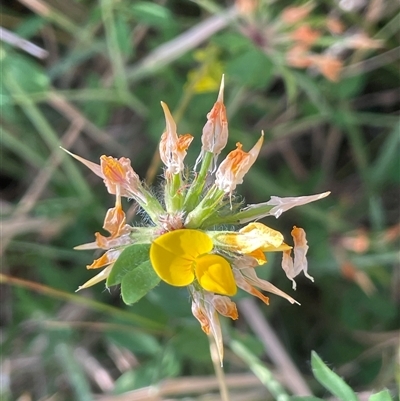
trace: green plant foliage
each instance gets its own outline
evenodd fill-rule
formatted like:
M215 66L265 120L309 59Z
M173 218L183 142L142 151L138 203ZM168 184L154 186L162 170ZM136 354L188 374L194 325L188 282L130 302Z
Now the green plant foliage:
M107 279L107 286L111 286L119 284L123 281L122 280L127 273L131 272L138 267L143 263L148 261L150 245L146 244L140 244L136 245L132 245L124 249L118 259L115 263Z
M21 89L27 93L46 92L49 88L50 83L49 79L41 67L36 63L25 56L16 54L13 52L6 52L2 58L1 63L3 71L6 75L2 77L6 79L8 75L19 82ZM7 85L7 79L3 80L2 81L3 85Z
M113 286L121 283L121 291L123 300L127 304L135 303L148 293L152 289L159 284L160 280L154 271L148 258L150 245L139 244L137 245L132 245L124 249L118 259L115 263L107 280L107 286Z
M273 65L263 52L255 48L250 48L244 52L233 57L227 65L226 68L226 74L232 79L238 81L247 86L254 89L266 87L270 81L273 75Z
M158 4L150 2L137 2L132 5L131 9L133 13L137 18L140 22L156 27L162 26L166 26L170 25L172 16L168 9Z
M322 360L317 353L313 352L311 358L312 370L315 377L321 385L322 385L328 390L335 396L344 401L359 401L359 399L352 389L345 382L345 381L332 371L328 367Z
M115 25L117 38L118 46L121 52L125 57L129 57L133 55L134 51L134 47L131 42L130 37L130 28L128 23L122 15L118 15Z
M113 343L123 347L135 353L143 355L157 355L161 350L160 344L157 341L154 335L152 335L142 332L137 331L139 330L124 331L118 330L120 331L111 331L107 333L106 338Z
M368 401L391 401L392 399L392 398L389 391L387 390L383 390L378 393L374 394L369 397Z
M160 279L155 273L150 261L146 261L137 266L134 270L126 274L122 280L121 287L121 292L123 300L127 304L131 304L137 302L151 290L160 283Z

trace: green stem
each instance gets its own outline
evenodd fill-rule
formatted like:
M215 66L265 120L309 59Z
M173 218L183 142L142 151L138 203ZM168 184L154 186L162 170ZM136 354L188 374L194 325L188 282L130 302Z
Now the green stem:
M102 0L101 3L102 17L105 29L106 35L106 42L110 57L110 61L112 65L114 80L117 88L120 94L124 94L127 89L127 82L124 63L119 46L117 34L113 12L113 5L112 1L108 0Z
M0 134L5 148L7 148L12 152L17 155L23 160L29 163L33 166L39 169L45 167L46 161L36 150L31 144L28 144L24 141L15 133L9 132L6 128L0 127Z
M198 228L202 227L203 222L211 217L217 213L221 206L221 202L225 194L225 192L213 185L208 192L198 205L188 215L185 221L185 228Z
M179 173L173 175L172 178L167 178L166 181L167 181L165 189L165 203L167 212L175 212L181 210L182 206L183 196L181 192L182 182L181 174Z
M121 100L130 108L135 111L139 111L143 114L147 114L147 110L143 104L129 92L129 88L128 81L126 76L125 63L120 46L117 33L116 22L113 11L113 0L102 0L101 3L102 16L106 34L106 41L113 72L113 77L118 94Z
M186 196L184 204L184 210L187 212L191 212L197 205L205 184L206 178L211 164L214 157L213 153L207 151L204 156L201 166L200 171L189 189Z
M148 191L146 189L142 188L141 190L144 195L146 199L146 203L145 203L139 199L135 199L139 204L145 211L156 225L159 223L159 216L163 214L165 214L165 210L153 194L152 194Z
M290 398L288 394L282 386L274 377L271 371L254 355L241 343L233 339L230 344L232 351L242 359L265 386L277 401L289 401Z
M218 224L244 224L251 221L265 217L269 214L269 211L275 206L271 205L268 205L264 203L259 203L261 204L253 205L242 210L237 213L230 215L216 218L211 220L211 218L209 223L213 225Z

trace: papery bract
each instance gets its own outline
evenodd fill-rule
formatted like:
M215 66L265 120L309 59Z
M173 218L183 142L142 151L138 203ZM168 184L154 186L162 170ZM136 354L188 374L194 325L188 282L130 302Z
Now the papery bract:
M87 266L87 269L95 269L107 266L108 265L115 262L120 254L122 254L120 250L111 249L106 252L99 258L95 260L92 264Z
M303 270L304 275L312 281L314 281L313 277L310 276L307 271L308 267L306 256L309 246L308 248L305 232L302 228L297 228L295 225L291 233L294 241L294 260L292 260L290 250L283 252L282 267L286 274L288 278L292 281L292 285L293 289L296 289L296 283L293 279Z
M237 149L229 153L225 160L220 165L217 170L215 182L216 186L228 194L232 194L238 184L241 184L245 175L254 163L260 151L263 141L263 133L261 137L254 146L248 153L243 151L241 143L236 143Z
M162 135L159 147L160 155L161 159L166 167L165 172L167 176L170 174L178 174L184 170L184 164L183 162L189 146L193 139L193 136L189 134L178 136L176 130L176 124L171 114L167 105L163 102L161 103L165 116L166 124L166 130Z
M126 197L133 197L138 198L145 203L145 198L142 193L140 180L138 176L131 166L131 162L129 158L122 157L118 159L108 156L103 155L100 159L100 165L105 184L110 194L118 195L118 191L120 191L120 195Z
M108 276L112 269L113 265L111 264L110 264L101 271L100 273L93 277L82 285L78 287L77 291L90 287L102 281L106 280Z
M82 163L97 175L103 179L109 193L114 195L126 197L132 197L139 201L146 202L146 198L143 193L141 184L138 176L131 167L131 163L129 159L124 157L117 159L110 156L101 156L100 161L100 165L89 161L79 156L74 154L63 148L60 148Z
M215 308L209 300L209 298L213 294L199 292L191 286L192 304L192 312L195 318L200 322L202 330L208 335L212 335L215 341L220 361L222 366L223 356L223 345L222 332L218 314L217 310Z
M203 157L205 152L211 152L214 156L214 165L217 157L227 144L228 136L228 125L225 106L223 101L224 79L222 78L217 100L210 112L207 115L207 122L204 127L201 139L202 143L202 149L199 157L196 162L196 166L200 162Z
M217 295L213 295L210 301L211 303L218 312L222 315L226 317L228 317L234 320L238 319L238 313L235 302L232 302L230 298L226 296Z

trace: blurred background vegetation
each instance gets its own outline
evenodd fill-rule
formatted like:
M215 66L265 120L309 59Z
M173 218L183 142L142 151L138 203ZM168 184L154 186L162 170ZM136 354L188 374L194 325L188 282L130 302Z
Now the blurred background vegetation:
M240 140L247 151L264 129L267 140L256 163L238 190L248 203L267 201L270 196L299 196L332 190L328 199L287 212L281 219L267 218L263 222L288 236L293 224L306 228L309 244L309 270L316 282L299 279L296 294L280 267L280 261L270 256L268 264L259 268L260 274L301 302L299 307L272 295L269 307L237 294L240 318L237 322L223 321L226 340L225 372L232 400L275 400L265 382L278 381L292 394L330 396L311 376L310 354L314 350L365 399L372 392L387 387L393 395L398 394L400 377L399 334L400 273L399 250L400 151L399 92L400 26L399 3L387 0L366 0L306 2L239 0L232 2L165 0L153 1L111 0L3 0L2 4L0 56L1 68L1 351L2 400L80 401L165 400L219 400L218 386L210 359L207 338L191 314L187 291L160 285L136 305L124 306L117 287L106 291L103 283L75 295L76 288L93 275L84 268L99 254L72 250L75 245L92 241L113 201L99 178L60 151L60 145L96 163L102 154L129 157L137 174L156 186L162 173L157 145L165 124L160 102L164 100L175 114L180 135L188 132L196 137L186 158L192 166L201 146L200 137L206 114L214 104L221 75L225 74L225 102L228 114L230 139L223 156ZM133 203L124 203L131 222L138 221Z

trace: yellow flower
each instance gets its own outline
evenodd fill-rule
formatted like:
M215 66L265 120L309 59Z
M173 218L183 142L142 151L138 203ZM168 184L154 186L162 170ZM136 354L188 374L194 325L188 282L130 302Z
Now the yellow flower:
M304 229L294 227L292 231L293 248L285 243L281 233L255 221L271 215L277 218L285 211L326 197L330 192L308 196L282 198L274 196L267 202L240 208L239 204L232 205L232 195L257 158L263 143L264 133L249 152L243 151L241 142L236 144L236 149L230 152L217 168L216 162L218 156L228 141L228 123L223 98L224 82L222 78L217 100L208 115L201 138L202 150L195 163L201 166L194 178L183 173L186 169L184 160L193 137L189 134L178 136L176 124L166 104L161 102L166 122L166 128L161 138L159 149L161 159L165 165L164 174L165 182L163 199L159 200L140 180L126 157L117 158L103 155L97 164L66 151L103 179L109 193L116 196L115 206L109 209L104 220L103 228L109 235L95 234L95 242L82 245L75 249L100 249L106 252L86 268L102 270L77 289L86 288L107 279L106 286L120 284L122 296L126 303L135 302L158 284L159 278L172 286L187 287L192 300L192 312L206 334L214 337L221 363L223 358L223 341L219 314L234 320L238 318L237 306L229 297L234 296L239 288L257 297L268 305L269 299L262 291L278 295L293 303L298 303L293 298L267 281L257 277L257 266L267 263L265 252L283 252L282 267L295 288L295 279L301 272L310 279L306 256L308 247ZM149 225L135 226L129 225L121 204L121 197L133 198L153 222ZM214 227L250 223L236 231L216 231ZM229 211L227 197L231 203ZM214 181L210 170L215 173ZM150 262L155 272L151 270Z
M198 283L203 289L211 292L230 296L235 295L237 290L231 267L227 260L221 256L216 254L210 253L213 248L213 243L210 237L202 231L189 229L181 229L166 233L155 239L152 243L150 249L150 260L155 271L162 280L173 286L186 286L193 283L196 278Z
M218 244L236 251L242 254L249 254L257 250L265 252L288 250L292 248L283 242L283 235L279 232L268 227L261 223L255 222L247 225L237 232L225 232L215 235L215 238Z
M255 222L247 225L237 232L210 232L210 236L213 238L214 244L231 252L234 252L240 255L247 255L252 257L257 261L259 265L266 263L266 259L264 252L286 251L291 249L291 247L283 242L283 235L279 232L268 227L261 223Z

